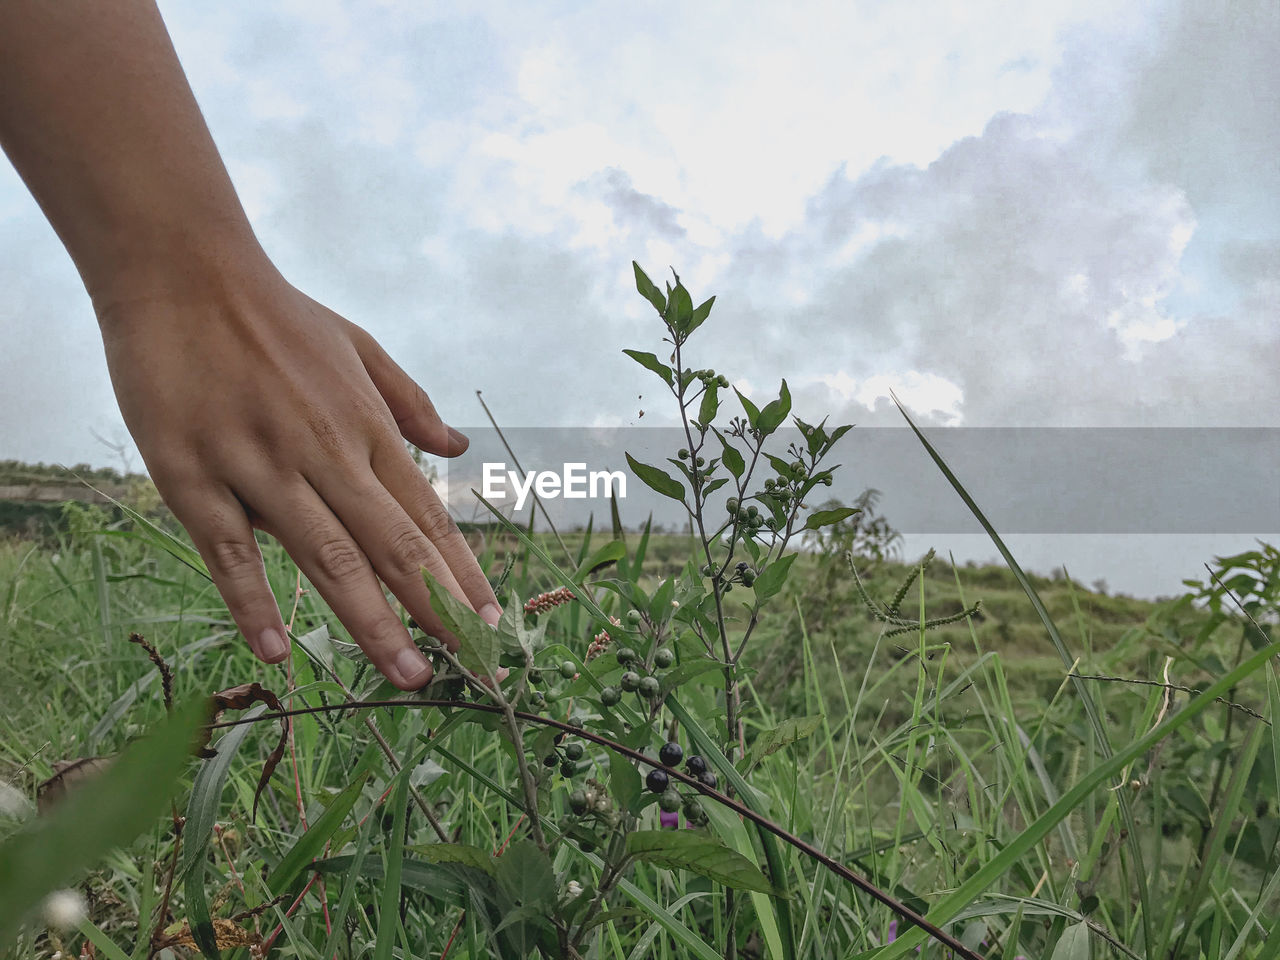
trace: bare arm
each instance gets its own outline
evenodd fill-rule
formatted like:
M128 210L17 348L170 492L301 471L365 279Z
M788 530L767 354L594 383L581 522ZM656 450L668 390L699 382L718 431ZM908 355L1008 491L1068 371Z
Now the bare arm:
M423 566L493 623L499 614L494 595L461 535L404 448L402 437L442 457L460 454L468 441L441 421L428 398L367 333L288 285L267 258L255 238L186 81L158 11L151 0L4 0L0 5L0 141L76 263L95 307L120 408L159 491L199 548L235 621L258 656L271 663L287 656L287 639L252 530L258 526L280 541L382 672L403 689L418 687L429 678L427 665L383 597L380 578L427 630L445 637L419 573Z

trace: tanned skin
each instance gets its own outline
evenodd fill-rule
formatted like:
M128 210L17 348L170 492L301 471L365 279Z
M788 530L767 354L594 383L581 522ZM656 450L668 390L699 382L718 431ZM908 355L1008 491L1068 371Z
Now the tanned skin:
M253 528L264 530L281 543L380 671L401 689L415 689L429 680L430 668L385 598L379 579L428 632L451 641L431 608L422 567L493 624L500 613L494 593L463 538L409 454L403 440L439 456L458 456L469 441L442 421L426 394L365 331L297 290L280 275L257 241L191 91L158 10L151 0L3 0L0 4L0 143L72 256L94 306L119 407L162 497L192 537L236 623L258 658L275 663L288 656L287 632L267 580Z

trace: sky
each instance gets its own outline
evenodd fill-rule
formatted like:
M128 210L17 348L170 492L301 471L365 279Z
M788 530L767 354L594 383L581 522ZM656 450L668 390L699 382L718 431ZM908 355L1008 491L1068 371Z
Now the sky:
M801 416L869 426L901 425L890 390L928 427L1280 427L1280 63L1280 6L1272 0L1089 0L754 3L344 2L337 0L187 4L160 2L177 50L250 218L268 252L292 283L369 330L428 391L446 420L464 430L485 424L478 389L503 427L669 426L675 410L621 348L662 351L655 317L633 289L632 259L658 280L673 266L697 301L718 297L691 362L723 371L745 394L765 401L785 376ZM91 310L73 267L14 172L0 163L0 459L115 465L141 466L116 409ZM1249 549L1249 535L1085 536L1012 538L1031 569L1066 564L1073 576L1141 595L1171 594L1213 554ZM908 537L909 555L933 546L982 560L996 553L980 536Z

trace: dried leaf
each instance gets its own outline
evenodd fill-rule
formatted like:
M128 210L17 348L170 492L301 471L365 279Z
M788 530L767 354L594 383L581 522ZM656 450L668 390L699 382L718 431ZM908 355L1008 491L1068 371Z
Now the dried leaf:
M215 721L227 709L243 710L259 702L265 703L272 710L283 712L284 707L277 695L257 682L239 684L213 694L214 710L211 722ZM256 821L256 810L261 796L284 754L288 736L288 723L286 718L280 717L281 729L280 739L265 762L256 787L250 822ZM202 748L201 757L213 756L213 751Z
M231 920L224 918L212 918L217 948L224 949L247 946L256 946L262 942L262 937L257 932L244 929ZM157 951L174 948L199 949L191 933L189 922L185 920L166 929L165 933L153 942L153 949Z
M112 761L111 757L89 757L68 761L58 761L53 764L53 775L38 785L37 790L38 811L42 816L70 790L75 788L76 783L91 779L102 773Z

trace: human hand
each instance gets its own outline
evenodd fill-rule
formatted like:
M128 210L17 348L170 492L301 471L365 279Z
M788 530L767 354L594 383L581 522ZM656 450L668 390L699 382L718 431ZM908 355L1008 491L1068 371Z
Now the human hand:
M427 396L366 332L287 284L265 259L214 284L99 304L99 318L111 377L121 410L161 496L191 536L242 634L260 660L277 663L288 655L287 633L269 585L252 528L262 529L280 542L378 669L400 689L418 689L430 679L430 667L383 596L380 578L426 632L456 646L431 607L422 567L492 624L501 616L495 595L462 535L405 448L402 438L435 455L458 456L468 440L441 421Z

